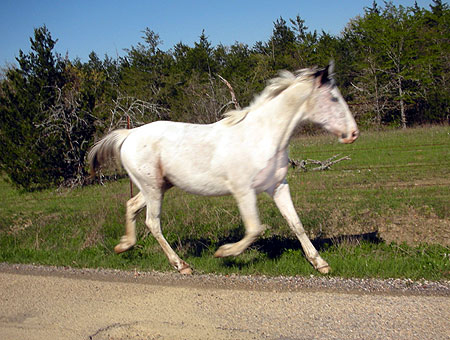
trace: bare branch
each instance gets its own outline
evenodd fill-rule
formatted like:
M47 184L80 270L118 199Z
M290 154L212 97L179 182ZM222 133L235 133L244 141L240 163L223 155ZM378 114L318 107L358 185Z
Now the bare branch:
M127 120L129 116L132 127L140 126L156 119L161 120L168 116L168 110L160 105L151 103L134 97L119 95L113 102L113 106L110 111L111 113L108 131L111 131L118 128L126 126Z
M365 90L359 87L354 84L352 83L354 82L350 82L351 85L357 90L361 92L364 92Z
M342 161L347 160L351 160L350 156L345 156L338 159L336 159L336 158L341 155L338 154L331 157L324 161L308 159L304 160L298 160L290 159L289 157L289 165L290 163L293 168L299 168L305 172L310 170L313 171L321 171L328 170L332 167L331 166ZM314 168L310 168L306 167L311 164L318 165L320 166Z
M234 104L236 110L240 110L241 108L236 98L236 96L233 88L229 82L224 78L220 75L218 74L219 79L223 82L225 83L225 84L228 88L230 92L233 104Z

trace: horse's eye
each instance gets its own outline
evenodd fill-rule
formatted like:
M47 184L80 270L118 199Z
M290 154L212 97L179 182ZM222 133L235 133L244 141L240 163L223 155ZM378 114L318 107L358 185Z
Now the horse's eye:
M332 97L331 100L333 102L338 102L338 98L336 97Z

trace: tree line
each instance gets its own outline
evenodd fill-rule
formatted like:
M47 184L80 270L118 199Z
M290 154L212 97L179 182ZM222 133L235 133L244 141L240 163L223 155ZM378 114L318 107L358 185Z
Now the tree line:
M450 7L440 0L433 0L429 8L396 6L390 1L381 6L374 1L371 7L364 8L363 14L350 20L342 32L336 36L325 32L310 31L300 15L286 20L280 16L273 24L273 31L267 41L258 41L252 46L238 42L228 46L221 44L213 46L204 30L192 47L181 42L163 52L161 37L149 28L144 28L142 42L127 49L124 57L111 58L107 55L102 59L93 51L87 62L62 56L54 52L56 41L45 25L35 29L29 54L19 50L17 65L6 68L0 80L0 169L16 185L29 191L56 185L77 185L86 183L85 157L94 140L113 129L126 126L128 120L132 127L160 119L198 123L210 123L219 120L226 111L235 107L225 80L231 86L241 106L247 106L255 94L264 88L266 81L282 69L295 70L316 65L326 65L330 59L334 59L337 67L337 82L359 125L368 128L376 128L386 125L402 127L426 123L449 123Z

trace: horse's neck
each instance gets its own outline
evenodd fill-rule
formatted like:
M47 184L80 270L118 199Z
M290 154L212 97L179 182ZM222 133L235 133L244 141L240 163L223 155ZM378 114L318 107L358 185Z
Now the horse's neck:
M301 122L305 111L302 107L306 107L310 91L306 86L305 91L298 94L295 100L292 99L293 93L286 92L281 94L277 97L257 109L252 116L251 122L257 130L259 135L265 139L270 138L273 140L273 144L276 145L278 150L285 149L288 145L291 137L297 125Z

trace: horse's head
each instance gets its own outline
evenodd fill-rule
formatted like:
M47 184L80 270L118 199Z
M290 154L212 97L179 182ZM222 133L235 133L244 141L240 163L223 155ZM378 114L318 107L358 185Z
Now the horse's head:
M338 136L341 143L352 143L358 138L359 132L355 121L350 111L346 102L343 98L333 78L333 71L334 65L331 61L330 64L324 69L319 70L314 74L312 96L310 102L310 107L307 113L307 119L322 126L327 130Z

